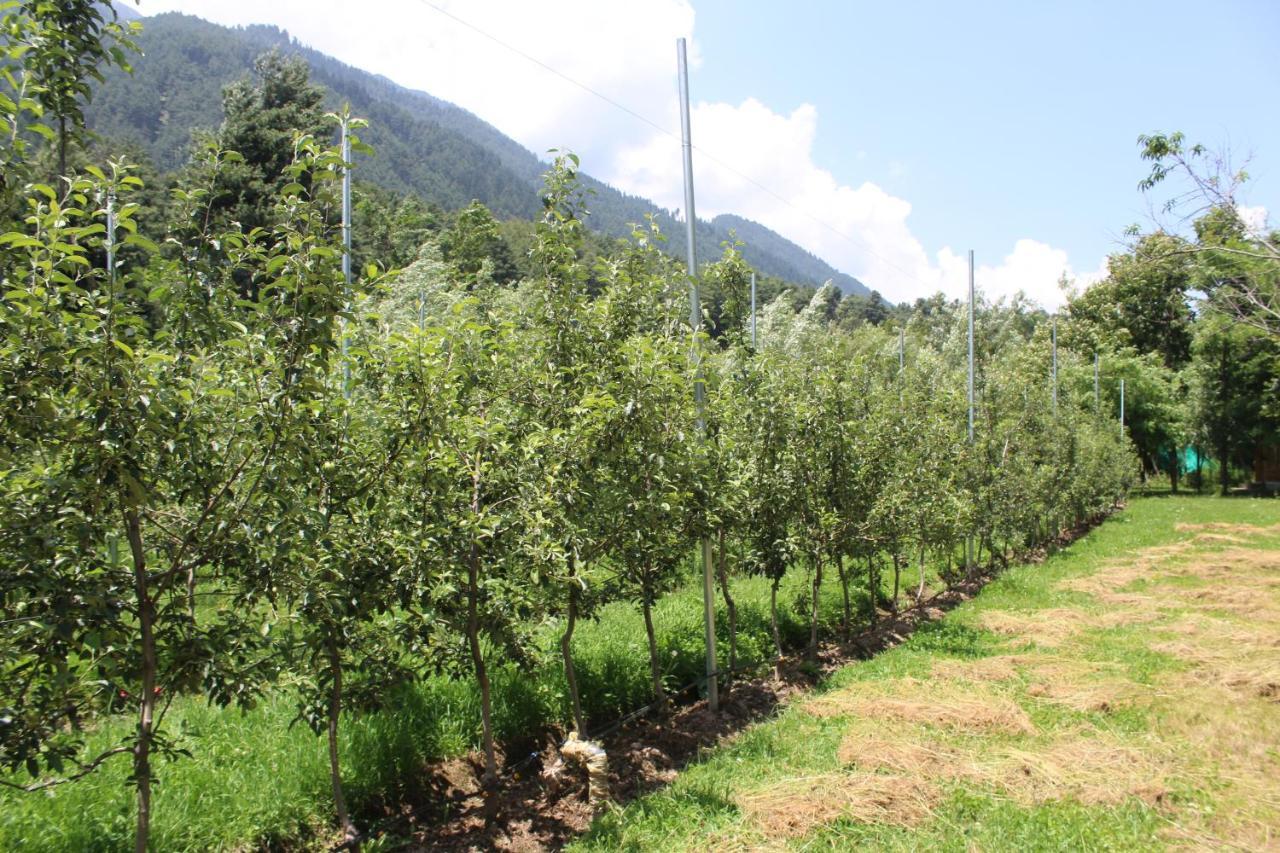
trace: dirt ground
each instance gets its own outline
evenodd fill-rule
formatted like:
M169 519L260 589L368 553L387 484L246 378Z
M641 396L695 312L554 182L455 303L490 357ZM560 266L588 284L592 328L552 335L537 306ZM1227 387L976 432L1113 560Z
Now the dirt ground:
M804 694L835 669L901 643L922 623L942 617L946 611L975 594L989 578L979 577L902 610L896 618L887 616L875 629L854 635L848 642L821 645L816 665L799 657L787 658L775 674L772 667L753 677L739 677L727 692L722 689L720 712L712 714L701 699L678 706L664 718L641 717L602 739L608 755L611 800L620 805L668 784L684 766L754 723L771 717L796 696ZM377 827L380 834L413 839L413 850L535 851L558 850L589 827L594 815L588 804L584 772L565 773L557 784L548 784L541 771L554 763L563 733L549 733L548 742L538 756L512 756L496 790L486 797L479 780L483 767L478 755L430 768L424 803L403 803L389 810Z
M787 705L820 718L846 720L838 772L788 779L736 794L737 805L756 836L777 844L802 836L837 818L911 826L930 819L942 798L958 784L975 786L1028 806L1063 799L1106 807L1136 800L1161 814L1163 838L1176 847L1280 850L1280 552L1272 544L1280 529L1241 525L1182 526L1186 541L1138 552L1125 560L1059 584L1081 604L1027 612L983 610L974 624L1001 637L1008 653L973 659L940 658L926 676L865 681L809 699L805 694L819 678L845 664L901 642L919 625L975 594L982 581L936 597L846 644L823 647L818 668L787 660L776 679L772 672L736 683L714 715L700 702L684 705L663 719L638 719L605 738L611 796L619 805L664 786L688 763ZM556 757L554 741L535 759L523 762L487 798L480 789L476 760L460 760L432 769L434 796L423 808L408 804L382 824L385 832L412 839L419 850L556 850L590 827L584 773L569 774L553 786L540 773ZM1112 716L1133 709L1148 725L1111 725ZM1128 650L1156 661L1145 670L1126 658ZM1212 808L1195 801L1200 790L1212 790ZM1124 641L1121 652L1106 644Z

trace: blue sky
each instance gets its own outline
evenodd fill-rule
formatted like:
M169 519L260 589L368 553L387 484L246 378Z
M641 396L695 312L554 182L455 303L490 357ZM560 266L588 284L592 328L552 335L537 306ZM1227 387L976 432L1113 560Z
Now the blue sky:
M1280 77L1280 3L1251 0L1220 2L753 3L706 0L368 0L353 16L351 3L330 0L142 0L144 14L178 9L226 24L273 23L327 54L460 104L536 151L565 146L580 153L588 172L673 209L681 206L674 39L691 38L693 119L699 215L735 212L763 222L897 301L940 290L958 296L965 289L966 250L977 251L979 287L995 298L1021 290L1050 308L1061 303L1058 278L1065 274L1082 287L1105 274L1104 262L1130 223L1152 226L1148 201L1135 187L1145 171L1135 142L1141 132L1180 129L1194 140L1254 156L1245 204L1280 210L1280 121L1273 106ZM637 120L481 34L477 29L648 117L665 132Z
M804 2L792 6L699 0L697 34L706 61L697 81L699 96L730 101L748 92L781 111L804 100L816 106L821 121L812 156L845 184L872 182L913 203L912 229L927 246L963 245L990 259L1004 252L1012 236L1029 236L1064 248L1080 270L1114 249L1128 223L1149 223L1148 201L1135 187L1146 172L1135 141L1140 132L1183 130L1189 138L1254 156L1249 202L1277 211L1280 165L1280 2L1072 2L936 3Z

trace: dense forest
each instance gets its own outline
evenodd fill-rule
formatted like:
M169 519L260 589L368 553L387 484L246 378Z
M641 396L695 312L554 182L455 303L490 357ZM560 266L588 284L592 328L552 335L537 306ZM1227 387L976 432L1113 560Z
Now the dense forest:
M686 681L707 688L698 631L678 619L705 562L715 579L719 681L897 613L933 584L952 585L1012 561L1113 510L1141 475L1202 484L1211 463L1224 490L1276 445L1277 240L1245 229L1223 181L1188 237L1146 233L1056 320L1022 300L974 304L974 410L966 405L968 307L940 297L901 307L826 285L804 291L762 276L763 308L750 315L750 248L726 239L703 269L687 271L668 251L662 216L640 217L623 240L587 228L599 209L574 155L561 153L546 168L538 205L504 218L462 192L447 205L418 186L356 182L351 256L343 245L341 132L366 159L380 126L334 106L305 61L271 50L221 92L222 117L190 138L188 158L161 163L87 129L88 104L114 90L86 81L129 72L145 80L137 26L116 20L108 4L23 2L4 10L3 183L0 187L0 387L4 395L0 483L0 836L12 847L201 847L286 844L333 831L358 845L363 824L431 761L477 749L487 785L504 772L504 745L542 732L589 731L647 702L662 714ZM1151 192L1213 160L1177 135L1143 137ZM263 797L220 781L261 773L270 796L258 812L233 800L213 818L175 808L189 790L171 780L199 771L205 796ZM299 744L297 766L273 764L280 744ZM689 323L691 282L703 297ZM456 174L423 179L444 188Z
M272 50L305 61L329 111L349 103L354 113L371 121L366 136L378 156L361 160L359 174L372 185L447 210L458 210L474 199L483 202L499 220L536 218L545 162L469 112L421 92L411 91L303 46L276 28L260 26L231 29L185 15L167 14L150 17L137 41L144 54L133 59L136 74L108 68L86 111L88 127L107 137L134 143L160 171L181 167L190 155L192 128L214 129L221 123L222 90L252 71L259 56ZM829 279L846 293L868 295L866 286L761 225L727 216L699 222L697 239L706 247L731 240L735 228L747 243L741 249L748 262L761 274L799 285L820 286ZM578 176L589 197L588 229L606 237L627 238L633 225L652 213L669 237L668 250L678 257L684 250L684 232L671 213L643 199L629 196L583 173Z

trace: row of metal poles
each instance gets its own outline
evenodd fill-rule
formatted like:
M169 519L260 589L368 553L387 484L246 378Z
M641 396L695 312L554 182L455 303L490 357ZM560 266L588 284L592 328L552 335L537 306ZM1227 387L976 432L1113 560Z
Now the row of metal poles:
M702 364L701 337L702 326L695 237L696 219L693 174L689 90L685 38L677 39L677 53L682 142L687 253L687 272L690 282L690 324L692 331L691 360L694 367L694 397L697 413L696 422L699 440L705 440L705 415L706 393ZM710 541L705 535L699 544L703 584L706 661L705 666L708 708L713 712L718 710L718 700L714 581ZM969 250L968 312L968 440L972 445L975 435L975 355L974 351L975 289L974 251ZM1051 371L1053 411L1056 417L1058 405L1057 319L1055 315L1052 325L1052 360ZM753 351L757 346L756 276L753 271L751 278L750 338ZM1094 367L1095 411L1099 404L1099 383L1100 357L1095 352ZM1124 434L1125 404L1125 382L1120 379L1120 431ZM905 333L899 332L899 367L905 367ZM969 566L973 561L973 544L971 536L966 543L966 561Z
M696 220L693 176L686 41L680 37L677 47L684 181L687 268L690 284L690 325L693 332L690 357L694 368L694 397L696 409L696 428L700 440L705 440L706 383L702 365L701 320L701 303L697 273L695 228ZM708 705L711 711L718 711L714 581L710 539L703 535L699 545L703 582L706 658L706 683ZM341 124L341 155L344 162L342 180L342 267L346 294L350 294L352 283L352 205L351 171L352 149L349 123L345 114ZM974 332L975 301L974 280L974 251L969 251L968 328L968 441L974 442L975 383ZM115 281L115 222L114 195L109 195L106 208L108 276ZM752 271L750 286L750 337L753 351L757 346L756 274ZM1055 316L1052 328L1052 365L1053 409L1057 413L1058 390L1057 325ZM340 341L344 365L343 394L350 398L350 369L347 363L347 343L345 333ZM1120 428L1123 435L1125 415L1125 382L1120 379ZM1095 409L1099 399L1099 356L1095 354L1094 385ZM899 330L899 367L905 368L905 333ZM972 563L972 541L971 537L966 544L966 561Z

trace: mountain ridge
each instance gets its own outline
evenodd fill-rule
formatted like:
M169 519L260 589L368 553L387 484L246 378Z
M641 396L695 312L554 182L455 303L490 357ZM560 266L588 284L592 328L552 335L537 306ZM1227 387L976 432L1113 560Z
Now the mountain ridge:
M297 41L287 31L267 24L228 28L180 12L144 17L139 43L145 53L133 60L134 74L111 70L86 111L91 128L106 136L138 143L161 169L172 170L184 163L192 129L215 129L221 121L221 88L251 72L255 57L272 48L302 57L311 69L312 81L325 90L327 107L337 109L344 101L371 123L362 136L378 154L358 163L364 178L387 189L413 193L446 209L458 209L477 198L502 218L534 218L540 210L541 177L547 166L537 155L466 109L427 93L351 66ZM705 259L714 259L721 244L736 238L746 261L761 273L797 284L819 286L829 279L846 294L868 294L868 287L767 227L731 213L699 221L695 231ZM686 229L673 213L584 173L579 177L590 194L588 228L610 236L625 237L651 213L667 237L667 250L683 257ZM123 7L121 20L138 18L136 11Z

